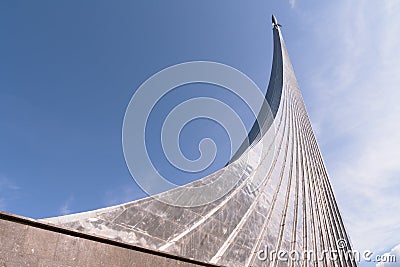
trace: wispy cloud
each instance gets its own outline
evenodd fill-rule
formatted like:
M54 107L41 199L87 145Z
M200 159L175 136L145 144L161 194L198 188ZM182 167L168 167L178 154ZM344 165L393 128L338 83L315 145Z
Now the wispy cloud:
M394 267L399 266L400 256L400 244L399 244L388 252L382 255L382 259L386 262L380 262L375 266L380 267ZM389 257L393 256L396 258L391 258Z
M18 190L21 188L15 184L9 177L0 174L0 190Z
M73 204L74 198L73 196L70 196L62 205L59 209L60 214L62 215L66 215L72 213L72 210L71 205Z
M0 174L0 210L6 210L7 208L7 203L11 200L16 198L17 196L16 191L20 190L20 187L15 184L10 178L4 175Z
M4 198L0 198L0 210L5 210L6 207L5 200Z
M289 0L289 5L290 3L291 8L294 8L296 4L296 0Z
M124 203L132 201L146 196L144 192L140 191L136 186L132 185L132 183L129 183L125 185L120 187L108 190L105 194L104 202L105 206L110 206Z
M398 106L400 77L397 73L400 69L400 49L400 19L397 14L400 10L400 2L392 1L342 1L314 13L318 22L308 26L311 30L310 36L317 46L321 46L321 57L311 64L320 67L308 71L309 80L304 83L309 97L306 105L312 106L310 115L314 125L318 125L318 136L328 167L342 213L353 242L357 250L370 249L378 252L400 241L400 231L399 227L400 217L399 195L400 189L400 126L397 122L400 115L400 104Z

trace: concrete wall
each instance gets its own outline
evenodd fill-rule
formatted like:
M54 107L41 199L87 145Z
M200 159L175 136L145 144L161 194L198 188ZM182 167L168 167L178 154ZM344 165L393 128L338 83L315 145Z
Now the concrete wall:
M58 267L67 266L172 266L191 267L198 266L216 266L173 255L118 242L113 240L90 235L40 222L26 218L6 213L0 212L0 266L56 266Z

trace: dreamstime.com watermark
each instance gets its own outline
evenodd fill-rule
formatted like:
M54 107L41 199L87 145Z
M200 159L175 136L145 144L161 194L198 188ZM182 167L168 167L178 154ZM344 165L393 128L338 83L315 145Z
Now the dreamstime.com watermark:
M287 262L298 262L311 261L315 262L332 261L345 261L343 262L352 261L360 262L363 261L367 262L384 263L388 263L397 262L396 255L391 255L386 253L382 255L376 254L370 250L359 251L357 250L347 249L347 242L343 239L339 239L337 242L337 249L333 249L318 251L318 253L311 249L301 250L303 251L296 250L292 250L278 249L280 250L270 249L267 245L264 249L257 251L257 256L258 260L263 261L276 262L274 261Z

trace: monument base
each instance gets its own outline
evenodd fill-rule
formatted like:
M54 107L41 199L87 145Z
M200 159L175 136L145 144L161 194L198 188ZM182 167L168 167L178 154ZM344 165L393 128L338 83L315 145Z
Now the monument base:
M0 266L56 266L58 267L67 266L168 266L174 267L217 266L214 265L178 256L132 245L105 238L83 233L73 230L41 222L31 219L3 212L0 212Z

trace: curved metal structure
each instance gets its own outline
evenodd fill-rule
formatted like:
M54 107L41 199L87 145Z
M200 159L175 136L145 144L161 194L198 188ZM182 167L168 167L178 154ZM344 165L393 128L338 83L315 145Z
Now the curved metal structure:
M169 192L161 193L166 197L177 196L180 190L188 190L192 187L210 183L219 176L230 177L241 174L240 180L229 193L217 201L204 206L188 208L170 206L151 197L116 206L88 212L46 219L45 221L125 242L172 253L206 262L229 266L357 266L356 262L349 257L350 243L333 192L329 179L296 79L281 33L280 26L273 17L274 54L271 75L266 97L272 112L272 116L259 115L262 126L255 125L249 135L251 146L243 148L225 168L200 180ZM275 148L265 144L260 128L269 128L273 122L276 127L274 134ZM258 165L250 159L261 152L272 157L272 162L261 161ZM273 252L286 251L286 256ZM256 187L254 181L261 181Z

